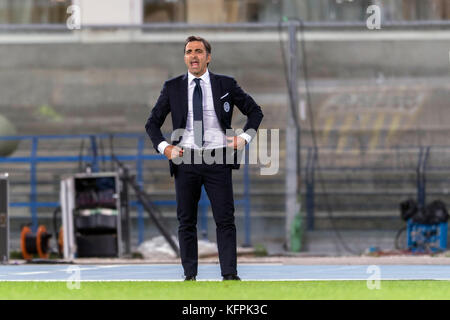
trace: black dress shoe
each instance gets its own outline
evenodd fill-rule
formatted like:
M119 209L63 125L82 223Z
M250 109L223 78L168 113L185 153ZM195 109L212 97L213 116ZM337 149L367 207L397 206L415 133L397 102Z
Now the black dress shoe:
M186 276L184 281L196 281L196 276Z
M239 276L235 275L224 275L223 277L223 281L230 280L235 280L239 281L241 280Z

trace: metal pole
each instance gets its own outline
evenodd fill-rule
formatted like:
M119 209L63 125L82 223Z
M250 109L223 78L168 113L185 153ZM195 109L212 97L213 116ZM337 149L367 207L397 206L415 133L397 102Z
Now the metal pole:
M306 199L307 221L307 230L310 231L314 230L314 190L314 172L315 150L312 148L308 148L308 154L306 170Z
M418 163L416 167L416 179L417 197L417 201L420 205L421 201L421 188L420 171L422 159L423 148L421 146L419 150Z
M422 166L422 207L425 208L426 204L426 169L430 151L430 147L428 146L426 149L424 159Z
M31 193L30 198L31 206L32 230L33 234L37 232L38 225L37 212L37 175L36 171L37 163L36 158L37 154L38 142L38 138L34 136L32 140L31 163Z
M5 173L0 175L0 264L7 264L9 259L9 237L10 239L9 230L9 218L8 214L9 202L8 179L8 175L9 174Z
M419 161L416 172L417 172L417 200L419 205L421 209L425 208L426 202L426 176L425 172L426 168L426 162L427 164L430 148L431 147L420 147Z
M129 199L129 194L128 181L129 175L128 168L124 167L126 168L121 169L121 173L120 177L122 186L121 187L121 191L120 202L121 208L122 230L122 235L124 240L125 246L125 255L131 255L130 226L130 222Z
M286 210L286 246L288 250L291 250L291 231L294 219L300 208L298 196L298 138L297 116L298 98L297 64L297 54L298 50L297 45L297 22L291 22L288 27L289 37L289 82L290 104L291 112L288 112L286 135L286 198L285 202Z
M142 191L143 187L142 163L142 157L145 144L144 136L140 136L138 139L138 148L137 171L137 184ZM138 244L140 244L144 241L144 237L145 227L143 213L143 207L141 203L137 203L138 217Z

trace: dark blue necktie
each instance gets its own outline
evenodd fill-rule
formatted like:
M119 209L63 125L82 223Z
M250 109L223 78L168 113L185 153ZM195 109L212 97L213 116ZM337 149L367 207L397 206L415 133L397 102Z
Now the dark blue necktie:
M202 90L200 84L200 78L194 79L196 85L193 94L193 107L194 129L194 142L200 149L203 145L203 131L204 133L203 124L203 119L202 96Z

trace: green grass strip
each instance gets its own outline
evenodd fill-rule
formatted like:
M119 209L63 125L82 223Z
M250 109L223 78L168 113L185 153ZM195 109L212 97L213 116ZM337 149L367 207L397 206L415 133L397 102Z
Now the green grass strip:
M256 281L228 282L123 282L80 282L80 289L69 289L66 282L0 282L0 299L46 299L56 300L73 299L83 299L96 300L109 299L118 300L122 299L177 300L224 300L228 299L245 300L302 300L329 299L356 300L399 299L403 300L414 299L450 299L450 281L412 281L398 280L396 281L380 281L380 289L369 289L366 281L288 281L260 282Z

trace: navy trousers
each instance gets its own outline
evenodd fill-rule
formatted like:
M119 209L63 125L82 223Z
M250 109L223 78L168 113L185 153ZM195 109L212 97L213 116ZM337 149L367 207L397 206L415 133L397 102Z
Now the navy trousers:
M231 168L225 164L201 164L179 164L176 171L175 180L177 207L177 217L179 222L178 237L179 235L180 254L185 276L197 276L198 266L197 219L198 203L201 196L201 187L204 186L212 207L213 215L216 225L216 233L220 264L222 276L226 275L237 274L236 231L234 215L235 210L234 205Z

